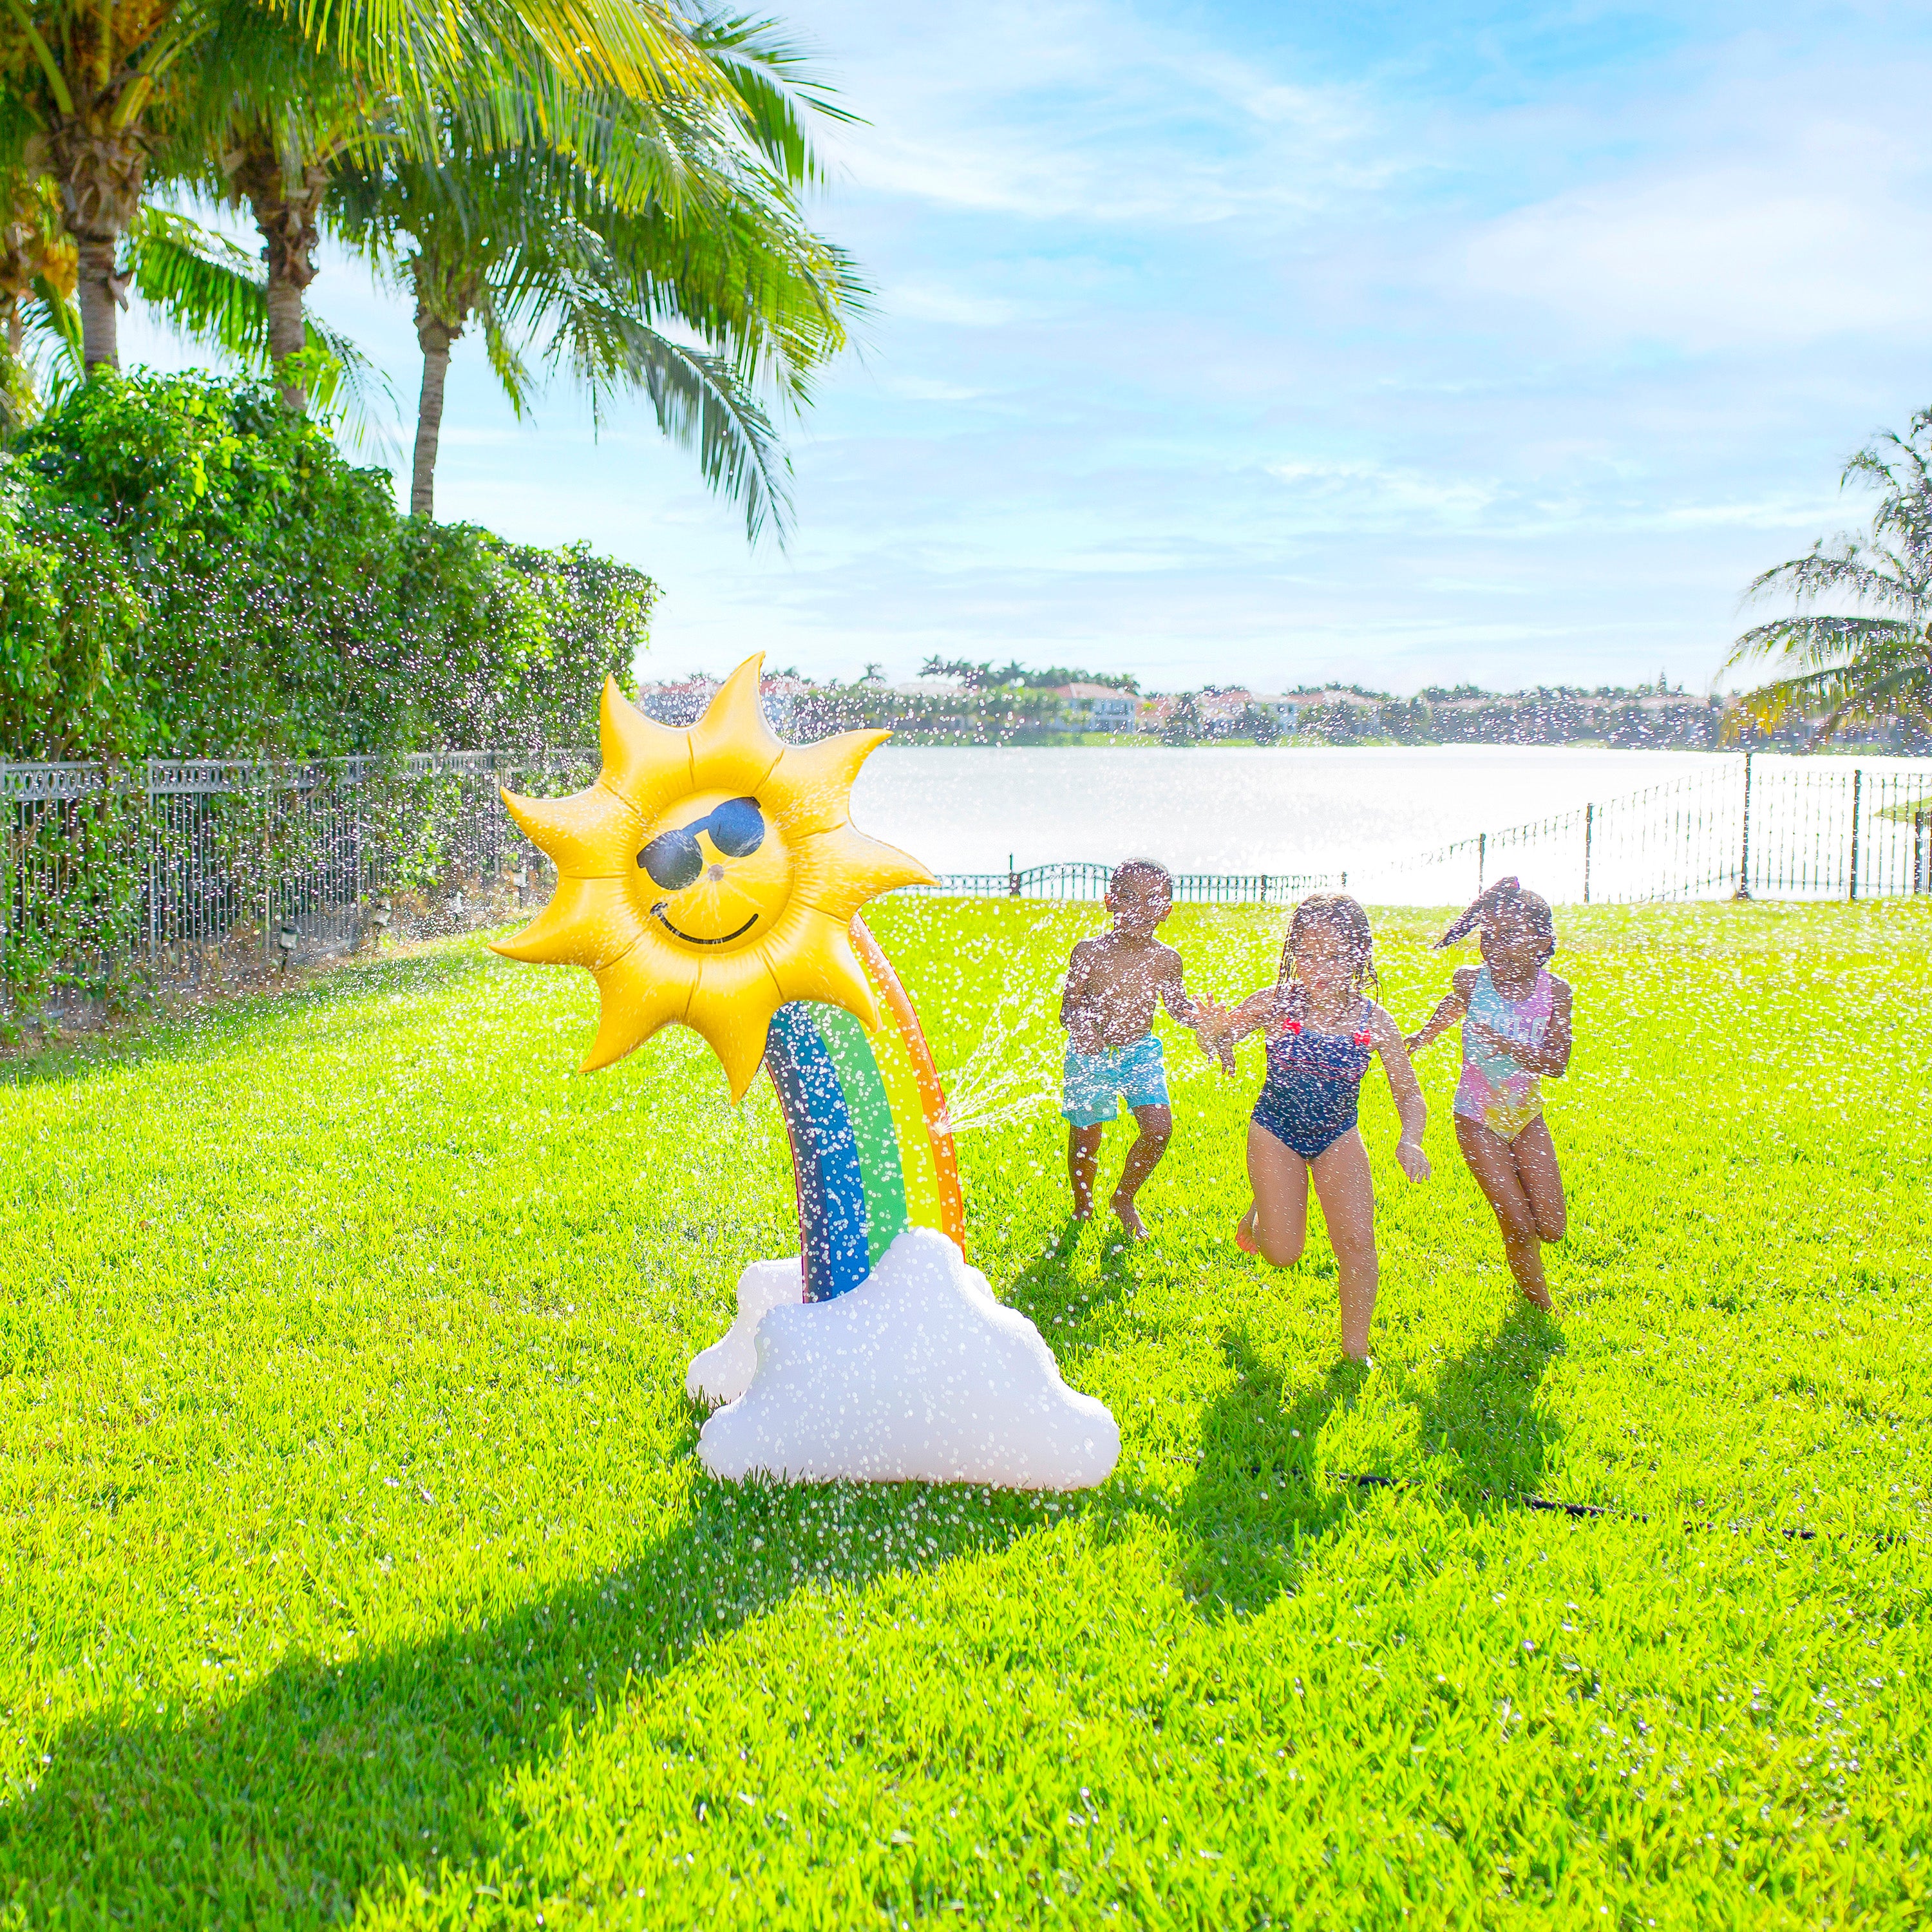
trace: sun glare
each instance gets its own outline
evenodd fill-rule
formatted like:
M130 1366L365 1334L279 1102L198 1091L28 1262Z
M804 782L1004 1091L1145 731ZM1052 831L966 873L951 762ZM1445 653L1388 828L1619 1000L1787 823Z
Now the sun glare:
M848 733L807 747L788 746L769 728L759 702L760 657L739 666L695 727L676 730L646 718L607 681L600 716L603 771L588 790L556 800L502 794L514 820L556 866L560 878L551 902L522 934L494 949L519 961L583 965L596 976L602 1003L599 1029L583 1064L586 1072L611 1064L671 1021L694 1028L720 1057L735 1098L744 1094L760 1067L772 1015L791 1000L836 1004L872 1028L878 1017L849 933L853 915L878 893L932 877L915 859L854 830L849 819L850 788L864 759L890 734L880 730Z

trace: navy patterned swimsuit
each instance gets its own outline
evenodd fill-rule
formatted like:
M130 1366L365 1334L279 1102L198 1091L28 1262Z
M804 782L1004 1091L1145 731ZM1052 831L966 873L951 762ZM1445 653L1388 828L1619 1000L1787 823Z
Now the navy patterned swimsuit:
M1312 1029L1298 1015L1284 1015L1276 1022L1268 1039L1268 1076L1252 1117L1254 1122L1304 1160L1313 1160L1357 1126L1359 1086L1367 1070L1373 1052L1369 1002L1362 1000L1360 1029L1351 1034L1330 1034Z

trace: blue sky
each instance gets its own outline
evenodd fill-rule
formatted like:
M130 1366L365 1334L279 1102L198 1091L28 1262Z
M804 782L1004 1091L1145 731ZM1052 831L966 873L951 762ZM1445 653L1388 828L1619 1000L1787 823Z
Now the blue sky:
M812 674L913 674L928 652L1130 669L1156 688L1241 680L1266 689L1333 678L1407 692L1431 682L1712 681L1737 629L1743 584L1859 513L1836 484L1843 458L1871 432L1932 404L1932 11L1921 7L1126 4L1115 0L989 0L969 6L817 0L782 10L865 125L826 131L833 180L814 212L878 292L862 343L791 430L797 526L788 550L746 548L741 521L634 410L593 437L582 409L560 392L519 426L494 392L478 344L460 344L452 368L437 508L532 542L585 538L650 571L663 589L648 669L724 668L752 649ZM412 410L419 370L406 304L335 260L311 291L317 307L376 354Z

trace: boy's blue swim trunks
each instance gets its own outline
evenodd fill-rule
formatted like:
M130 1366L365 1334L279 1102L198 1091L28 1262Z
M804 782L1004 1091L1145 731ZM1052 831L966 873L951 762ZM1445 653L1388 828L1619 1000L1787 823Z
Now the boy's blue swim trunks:
M1150 1034L1128 1044L1090 1056L1069 1048L1065 1054L1062 1112L1074 1126L1089 1126L1110 1122L1118 1118L1118 1097L1124 1097L1130 1108L1168 1105L1162 1045L1158 1037Z

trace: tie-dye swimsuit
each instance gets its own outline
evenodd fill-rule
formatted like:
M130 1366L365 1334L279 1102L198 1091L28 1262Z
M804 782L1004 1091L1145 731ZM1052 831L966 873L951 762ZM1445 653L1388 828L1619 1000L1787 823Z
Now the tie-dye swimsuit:
M1452 1111L1487 1128L1506 1142L1512 1142L1543 1112L1538 1078L1511 1057L1483 1046L1474 1036L1468 1022L1479 1022L1499 1035L1533 1051L1541 1046L1553 1011L1553 984L1547 969L1540 970L1531 994L1520 1001L1508 1001L1496 988L1489 967L1481 968L1467 1006L1462 1036L1464 1061Z

